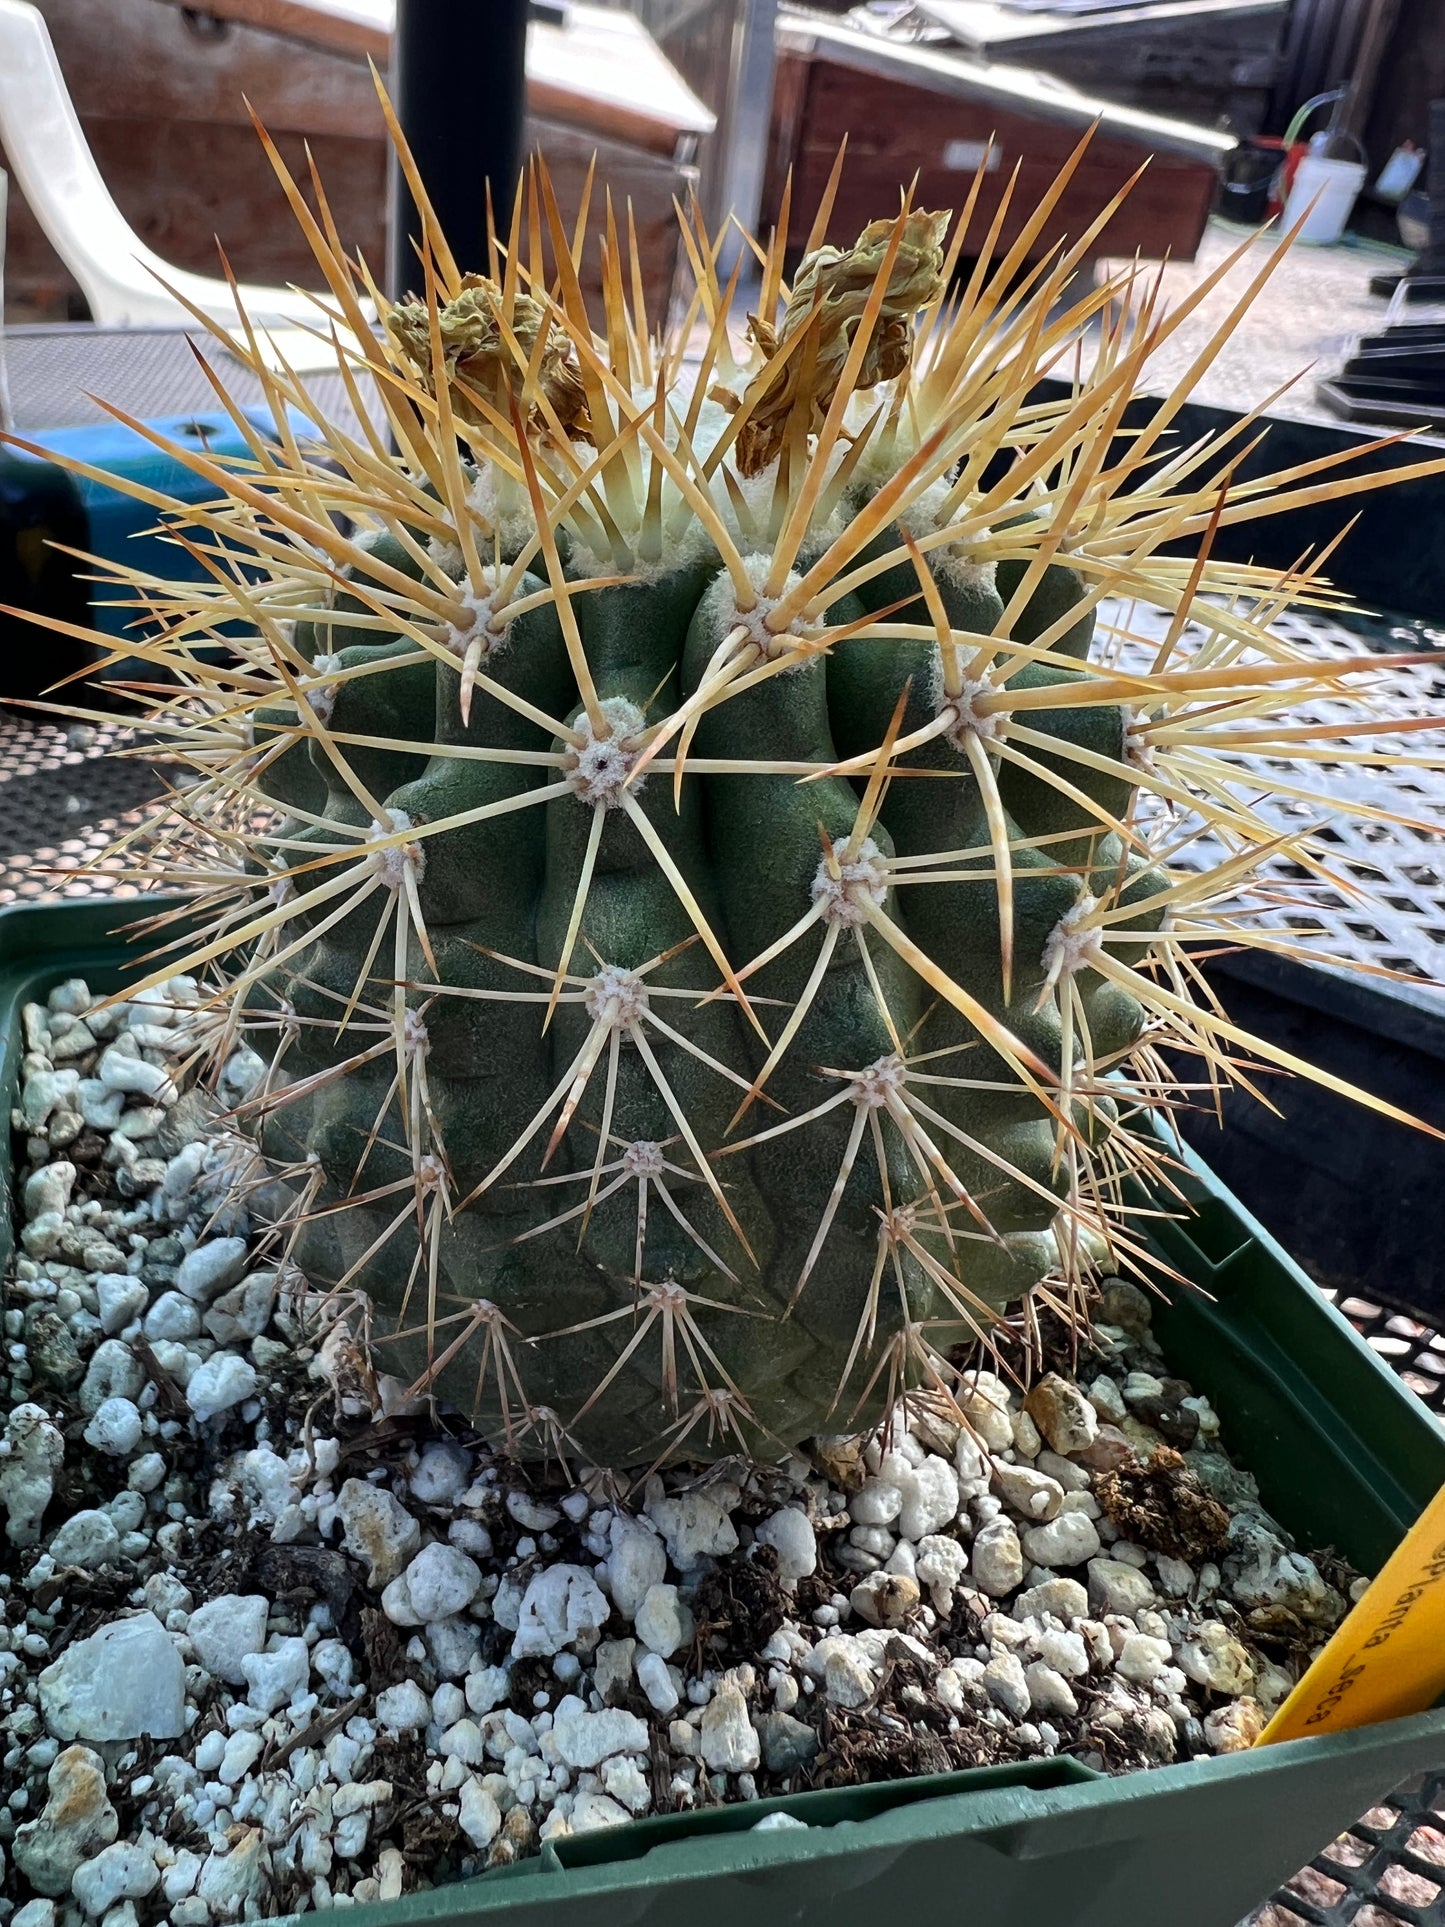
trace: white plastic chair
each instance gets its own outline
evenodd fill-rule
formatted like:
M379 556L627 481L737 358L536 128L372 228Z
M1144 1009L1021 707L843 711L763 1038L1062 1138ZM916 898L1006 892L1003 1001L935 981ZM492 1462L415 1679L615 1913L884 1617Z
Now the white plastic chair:
M236 306L227 282L174 267L147 248L125 220L104 184L76 115L42 14L23 0L0 0L0 138L10 165L12 179L56 251L81 288L96 323L105 326L181 326L190 317L155 278L156 274L221 326L236 327ZM319 311L304 294L277 287L241 284L240 295L251 320L266 328L320 325Z

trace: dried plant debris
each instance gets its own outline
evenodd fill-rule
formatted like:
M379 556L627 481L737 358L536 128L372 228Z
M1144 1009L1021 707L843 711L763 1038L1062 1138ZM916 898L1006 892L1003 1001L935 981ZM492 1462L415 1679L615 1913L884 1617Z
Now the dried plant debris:
M1111 1280L1089 1350L1071 1373L1059 1348L1027 1394L976 1366L963 1377L963 1423L941 1398L907 1400L872 1439L820 1439L807 1457L568 1483L500 1460L462 1420L369 1368L359 1307L312 1291L234 1188L235 1141L177 1096L207 1017L194 984L182 978L131 1004L105 1009L76 981L24 1012L29 1055L14 1117L22 1229L5 1302L9 1401L0 1479L9 1555L0 1583L0 1743L10 1800L0 1813L10 1927L211 1923L393 1897L535 1855L542 1841L704 1805L1066 1753L1113 1773L1246 1745L1344 1611L1353 1574L1294 1549L1221 1447L1209 1402L1167 1377L1142 1291ZM1143 1417L1163 1381L1198 1428L1182 1452ZM94 1195L81 1190L71 1153L83 1128L100 1140ZM227 1062L231 1092L260 1073L243 1048ZM61 1055L83 1023L91 1046Z

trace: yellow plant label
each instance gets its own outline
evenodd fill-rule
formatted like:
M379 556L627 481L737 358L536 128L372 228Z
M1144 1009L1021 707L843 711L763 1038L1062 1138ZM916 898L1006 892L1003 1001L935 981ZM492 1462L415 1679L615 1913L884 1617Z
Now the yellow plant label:
M1445 1692L1445 1490L1441 1489L1265 1728L1257 1745L1359 1727L1426 1710Z

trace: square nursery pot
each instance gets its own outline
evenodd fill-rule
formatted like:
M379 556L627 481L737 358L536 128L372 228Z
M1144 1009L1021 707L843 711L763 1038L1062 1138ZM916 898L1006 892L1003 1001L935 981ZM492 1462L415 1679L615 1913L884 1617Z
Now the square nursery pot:
M875 1927L879 1918L958 1919L970 1926L1231 1927L1389 1790L1420 1770L1445 1766L1445 1708L1380 1726L1109 1778L1064 1758L666 1816L558 1842L507 1869L394 1902L347 1910L352 1927L400 1923L497 1923L497 1927L634 1927L643 1922L728 1927L749 1916L761 1927L827 1922L829 1927ZM1200 1290L1174 1289L1154 1325L1170 1359L1219 1410L1234 1455L1257 1476L1265 1504L1304 1547L1335 1547L1367 1573L1376 1570L1445 1479L1445 1433L1203 1165L1186 1152L1196 1217L1158 1224L1159 1253ZM126 922L163 906L132 901L15 908L0 915L0 1012L6 1086L13 1096L21 1057L19 1006L72 975L108 991L122 986L136 948L121 933ZM775 1809L806 1826L753 1831ZM0 1238L9 1252L11 1199L4 1185Z

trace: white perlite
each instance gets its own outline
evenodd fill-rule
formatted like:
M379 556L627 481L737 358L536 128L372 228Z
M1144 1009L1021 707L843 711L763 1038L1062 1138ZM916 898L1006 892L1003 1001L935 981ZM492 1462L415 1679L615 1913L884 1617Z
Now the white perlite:
M214 1676L232 1685L245 1683L244 1659L265 1649L268 1603L262 1595L223 1594L201 1605L190 1615L186 1630L199 1664Z
M26 1016L27 1047L75 1067L28 1077L21 1096L36 1116L7 1331L21 1399L0 1450L0 1500L30 1585L0 1586L0 1682L11 1696L14 1838L0 1888L13 1927L210 1927L330 1905L394 1903L418 1876L393 1827L419 1793L450 1830L427 1879L503 1865L549 1841L652 1814L657 1786L673 1810L806 1787L822 1749L858 1722L928 1723L944 1747L968 1750L982 1721L1005 1759L1071 1754L1103 1769L1248 1747L1294 1678L1252 1645L1252 1615L1284 1611L1325 1637L1346 1602L1259 1508L1247 1477L1225 1459L1207 1400L1178 1398L1200 1427L1186 1461L1228 1514L1228 1537L1184 1560L1121 1537L1099 1474L1163 1443L1142 1415L1171 1370L1152 1339L1145 1296L1111 1280L1101 1346L1078 1387L1058 1373L1024 1395L999 1374L972 1372L959 1390L968 1425L930 1396L897 1408L876 1439L825 1441L815 1461L657 1473L625 1497L599 1479L565 1491L548 1472L518 1473L383 1379L381 1415L405 1416L415 1444L377 1440L338 1305L259 1249L244 1205L224 1197L224 1166L250 1155L225 1133L186 1140L206 1111L101 1084L100 1049L157 1067L190 1054L187 1026L152 1001L89 1018ZM41 1132L72 1145L82 1119L114 1145L83 1185L63 1156L36 1163ZM125 1603L92 1638L66 1648L55 1633L118 1578ZM756 1603L773 1631L749 1650L751 1611L717 1612L727 1598ZM219 1092L230 1104L257 1069L239 1050ZM115 1665L102 1650L115 1636L143 1641L142 1665ZM56 1490L85 1501L57 1517Z
M407 1627L443 1620L463 1611L477 1594L483 1575L474 1560L451 1545L435 1542L423 1548L409 1564L404 1572L387 1586L382 1596L383 1610L394 1623Z

